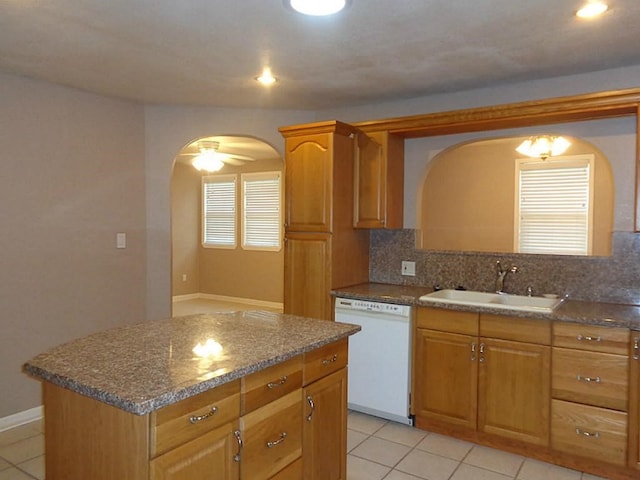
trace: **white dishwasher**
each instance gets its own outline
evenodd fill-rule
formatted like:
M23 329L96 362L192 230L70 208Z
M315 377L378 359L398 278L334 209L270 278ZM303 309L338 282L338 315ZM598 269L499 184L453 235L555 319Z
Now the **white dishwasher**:
M411 306L343 298L335 299L335 321L360 325L362 330L349 338L348 407L353 410L406 424L412 424L409 411L411 340Z

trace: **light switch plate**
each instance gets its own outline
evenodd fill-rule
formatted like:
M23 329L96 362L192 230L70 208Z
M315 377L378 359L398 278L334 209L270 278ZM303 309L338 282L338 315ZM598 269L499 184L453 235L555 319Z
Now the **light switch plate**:
M411 261L402 261L402 269L401 271L402 275L409 276L415 276L415 262Z
M127 248L126 247L126 233L117 233L116 236L116 248L121 249Z

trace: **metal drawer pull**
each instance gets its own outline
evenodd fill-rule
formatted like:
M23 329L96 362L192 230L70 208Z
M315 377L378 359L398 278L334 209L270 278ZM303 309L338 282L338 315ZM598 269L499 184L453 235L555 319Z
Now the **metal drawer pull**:
M243 449L243 442L241 436L241 431L237 430L233 432L236 439L238 446L238 450L233 459L236 463L240 462L242 449Z
M471 361L475 361L476 359L476 344L477 343L473 342L471 344Z
M322 361L322 365L327 365L333 363L335 363L337 360L338 356L339 355L335 354L329 359L323 359Z
M601 342L601 340L602 340L600 336L595 337L589 336L584 336L580 334L575 338L580 341L590 341Z
M579 429L581 428L575 428L577 429L575 431L577 435L581 435L586 437L595 438L597 438L596 439L600 437L600 433L598 432L590 432Z
M315 412L315 405L313 399L311 395L308 395L307 398L307 402L309 403L311 410L311 411L307 417L306 418L308 422L312 421L314 412Z
M266 445L267 445L268 448L272 448L282 443L286 439L287 435L287 433L286 432L282 432L280 435L279 439L274 441L268 441Z
M640 337L634 337L633 344L633 359L635 360L639 360L640 358Z
M578 374L577 376L577 380L579 381L583 381L587 383L601 383L601 379L599 376L595 377L585 377Z
M480 343L480 346L479 351L480 355L479 362L481 362L481 363L485 361L484 352L485 354L485 345L484 343Z
M278 387L279 387L285 384L287 380L287 376L283 376L276 382L269 382L267 385L268 389L272 389Z
M216 406L213 406L209 412L203 415L197 416L191 416L189 419L190 423L194 424L201 421L211 417L217 413L218 409Z

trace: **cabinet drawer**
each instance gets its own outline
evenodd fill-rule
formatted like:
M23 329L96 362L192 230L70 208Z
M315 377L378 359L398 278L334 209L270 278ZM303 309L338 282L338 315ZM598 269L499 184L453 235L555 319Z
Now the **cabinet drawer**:
M553 338L554 346L573 348L598 352L611 353L623 355L628 355L629 349L630 334L629 329L616 327L609 327L563 322L555 322L553 326Z
M316 380L341 369L347 365L348 355L348 340L347 338L306 353L304 359L304 385L308 385Z
M152 413L150 418L151 430L151 456L155 457L175 447L200 436L216 427L237 419L240 414L240 381L238 380L223 385L160 409Z
M478 313L422 307L417 308L417 320L416 324L417 328L423 328L467 335L478 336L479 330Z
M303 466L302 459L300 458L273 476L270 480L303 480Z
M291 392L302 387L302 367L303 363L302 356L298 356L289 360L249 375L242 379L242 413L246 414Z
M480 336L484 337L502 339L545 345L551 345L551 321L542 319L529 319L516 317L488 314L480 314Z
M627 413L557 400L552 400L552 448L566 453L598 460L622 466L626 465L627 447Z
M242 477L254 480L269 479L301 456L302 450L302 390L298 389L275 401L242 417L240 421L244 444L241 461Z
M626 356L603 353L598 353L553 347L552 394L555 398L625 411L628 409L628 360Z

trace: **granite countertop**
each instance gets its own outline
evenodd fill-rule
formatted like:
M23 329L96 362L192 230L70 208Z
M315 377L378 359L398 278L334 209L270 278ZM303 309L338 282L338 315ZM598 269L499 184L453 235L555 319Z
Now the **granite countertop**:
M24 364L24 370L33 376L138 415L142 415L314 349L347 337L360 330L360 326L261 311L194 315L115 328L69 342L37 356ZM220 351L209 356L199 356L193 352L197 344L204 345L208 342Z
M624 327L640 331L640 306L593 302L579 301L567 299L552 313L538 313L473 306L435 304L419 301L420 296L433 292L432 287L427 287L392 285L373 283L366 283L358 285L332 290L332 295L339 297L411 305L466 311L471 311L530 318L538 318L596 325Z

